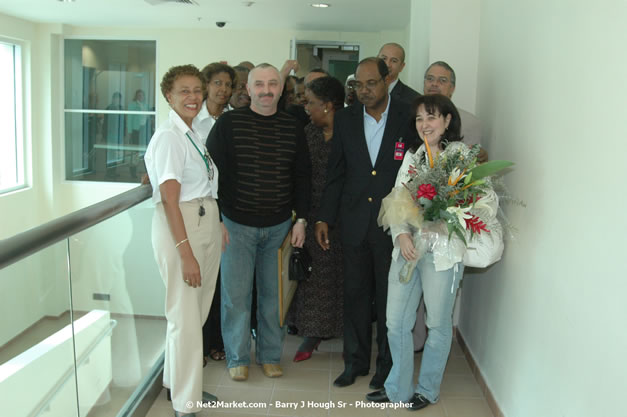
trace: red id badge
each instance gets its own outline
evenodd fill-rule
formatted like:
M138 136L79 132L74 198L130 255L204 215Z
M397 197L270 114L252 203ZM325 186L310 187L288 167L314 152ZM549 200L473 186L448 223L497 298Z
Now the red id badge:
M405 143L404 143L400 141L395 143L395 147L394 156L394 160L403 160L404 156L405 148Z

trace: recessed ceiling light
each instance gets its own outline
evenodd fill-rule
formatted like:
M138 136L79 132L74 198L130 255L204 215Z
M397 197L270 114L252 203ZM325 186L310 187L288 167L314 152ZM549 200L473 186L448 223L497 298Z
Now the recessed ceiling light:
M316 8L326 8L330 7L330 4L326 3L314 3L310 5Z
M60 2L65 2L69 3L77 1L75 0L57 0Z

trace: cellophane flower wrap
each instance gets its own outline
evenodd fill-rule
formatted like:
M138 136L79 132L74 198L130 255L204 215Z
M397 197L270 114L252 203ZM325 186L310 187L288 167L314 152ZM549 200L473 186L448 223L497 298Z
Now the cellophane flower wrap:
M491 232L488 226L488 219L494 219L498 206L498 198L492 188L492 176L499 171L513 164L508 161L492 161L482 164L476 162L481 147L477 145L470 148L460 142L451 144L442 152L433 157L430 152L419 152L425 159L409 166L401 186L397 185L382 202L378 223L386 229L391 226L403 224L410 225L416 229L413 240L419 259L427 252L437 253L439 259L447 259L446 265L452 265L462 259L469 241L477 235ZM407 262L400 275L401 282L408 282L418 261Z

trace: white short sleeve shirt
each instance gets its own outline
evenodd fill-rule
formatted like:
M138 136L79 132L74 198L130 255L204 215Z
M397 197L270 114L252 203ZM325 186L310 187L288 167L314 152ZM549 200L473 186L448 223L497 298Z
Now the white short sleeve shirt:
M201 109L197 116L193 119L192 125L194 129L197 133L203 143L205 143L212 128L215 123L216 119L211 116L207 108L207 102L204 100Z
M157 203L161 202L161 197L159 186L166 181L174 179L181 185L179 201L188 201L198 198L211 197L217 199L218 193L218 173L217 168L206 151L204 142L194 130L190 129L174 110L170 110L168 120L161 125L155 132L145 153L145 163L153 190L152 202ZM207 156L207 165L201 155Z

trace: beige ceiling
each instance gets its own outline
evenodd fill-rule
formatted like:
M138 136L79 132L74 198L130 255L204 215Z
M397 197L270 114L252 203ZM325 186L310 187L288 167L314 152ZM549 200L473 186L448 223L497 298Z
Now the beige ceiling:
M198 5L168 3L152 5L143 0L77 0L73 3L66 3L55 0L0 0L0 13L38 22L59 23L81 26L121 26L187 28L216 28L215 21L226 21L225 29L283 29L339 31L345 32L362 31L404 30L408 22L410 0L329 0L331 7L324 9L317 9L309 5L317 0L256 0L252 6L246 7L249 1L235 0L194 0Z

